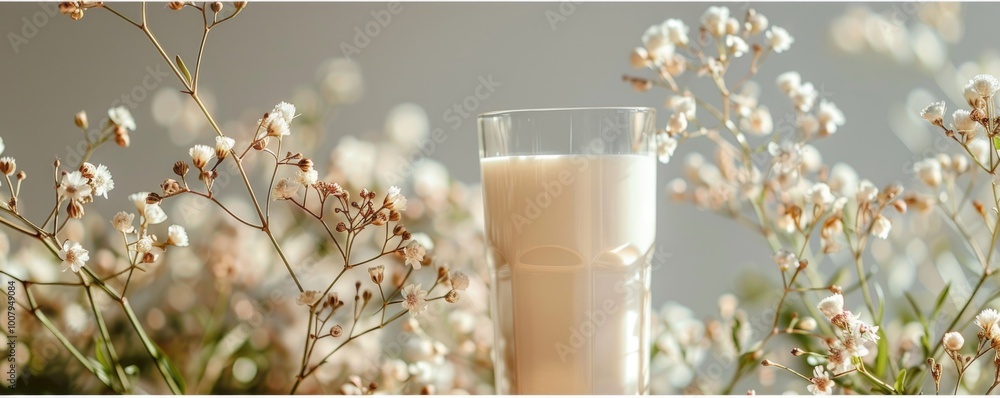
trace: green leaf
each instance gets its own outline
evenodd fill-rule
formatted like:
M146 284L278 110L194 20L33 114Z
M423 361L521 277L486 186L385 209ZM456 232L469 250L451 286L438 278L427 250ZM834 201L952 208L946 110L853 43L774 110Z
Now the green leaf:
M739 337L739 332L741 324L738 318L734 318L734 322L731 331L731 337L737 352L742 352L742 349Z
M192 79L191 75L183 61L178 54L175 58L177 66L186 79L187 83L192 84Z
M935 306L929 318L930 320L936 319L946 300L948 296L950 289L951 283L948 283L944 288L938 296L935 303Z
M170 359L163 352L159 347L157 347L158 357L158 361L165 366L174 382L176 383L181 391L186 391L186 385L184 379L182 375Z
M86 358L90 361L95 371L96 376L106 385L111 386L112 384L109 374L107 370L101 362L97 359L90 357Z
M898 393L902 393L905 388L905 383L907 370L905 368L900 370L895 379L894 388Z

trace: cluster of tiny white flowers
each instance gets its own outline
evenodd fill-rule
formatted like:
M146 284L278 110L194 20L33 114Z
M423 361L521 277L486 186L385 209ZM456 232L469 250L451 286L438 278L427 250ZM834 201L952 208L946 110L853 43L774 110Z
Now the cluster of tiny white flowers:
M844 299L842 295L837 293L820 301L817 307L820 311L837 330L837 340L829 345L830 351L828 357L829 361L828 368L835 372L844 371L851 366L851 358L868 356L870 352L866 345L877 343L879 326L866 323L860 319L860 315L844 309Z

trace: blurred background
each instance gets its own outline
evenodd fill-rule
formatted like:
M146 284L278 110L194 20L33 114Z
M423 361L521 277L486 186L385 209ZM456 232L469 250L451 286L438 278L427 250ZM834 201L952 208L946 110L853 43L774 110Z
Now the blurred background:
M695 27L707 5L683 3L331 3L253 3L236 19L213 31L207 46L201 81L214 113L222 121L248 126L278 101L296 102L307 88L317 89L333 69L363 75L363 84L337 94L347 96L316 129L316 154L328 154L346 136L377 140L388 129L386 116L409 102L408 114L425 114L427 129L443 129L445 139L413 156L440 161L452 178L478 190L479 176L475 114L504 109L590 106L651 106L663 111L665 91L637 92L621 80L623 74L644 74L629 67L628 55L648 26L676 17ZM20 3L0 5L0 26L7 40L0 48L0 133L8 154L17 154L19 168L36 177L50 173L53 156L70 157L81 133L72 125L75 112L86 110L95 124L112 105L129 106L138 126L127 150L112 145L101 148L96 156L113 171L118 190L95 208L106 215L130 205L125 196L139 189L157 191L160 181L147 175L168 175L172 162L187 158L187 148L196 143L211 144L212 130L189 111L188 97L177 94L180 87L142 33L106 12L93 9L79 22L53 12L54 4ZM847 162L881 187L890 182L913 183L912 162L923 158L934 134L922 125L907 121L931 99L945 99L941 70L956 71L964 62L990 57L991 45L982 36L964 34L964 27L989 26L1000 4L963 4L956 15L961 22L927 38L929 28L911 28L925 18L913 3L840 4L728 3L735 16L752 7L791 33L795 40L790 51L769 57L758 76L762 103L788 103L773 82L779 73L796 70L843 110L848 122L834 135L817 143L826 163ZM734 274L772 266L770 252L757 236L721 218L669 200L662 189L658 211L657 252L669 254L668 263L653 273L653 305L675 300L699 313L715 311L719 295L736 289ZM201 16L190 10L171 12L159 4L151 6L150 23L164 47L193 64L200 36ZM23 189L40 193L28 202L28 214L48 212L48 206L31 207L33 201L49 201L48 178L29 179ZM659 166L658 187L680 175L681 161ZM696 142L679 148L676 158L708 147ZM137 17L138 5L125 3L116 8ZM326 155L313 157L322 171L332 162ZM702 87L689 72L678 82ZM882 23L864 24L864 15L881 17ZM329 62L335 58L351 58L352 64ZM777 124L782 111L772 108Z

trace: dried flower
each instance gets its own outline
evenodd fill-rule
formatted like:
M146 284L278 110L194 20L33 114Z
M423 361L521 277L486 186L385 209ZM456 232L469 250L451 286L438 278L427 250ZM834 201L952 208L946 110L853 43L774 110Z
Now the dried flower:
M1000 80L989 74L979 74L972 78L965 87L970 88L980 96L984 98L990 97L1000 89Z
M273 114L266 119L265 120L265 125L267 136L275 137L279 137L290 135L290 132L288 123L284 118L279 115L273 115Z
M425 299L428 293L427 291L421 290L421 284L411 284L404 287L402 294L403 298L402 305L404 309L408 310L411 316L417 316L427 309L428 305Z
M314 290L307 290L300 293L299 297L296 300L296 304L304 306L310 306L314 305L318 300L321 292Z
M113 124L124 129L126 133L129 131L133 131L137 128L135 122L129 110L123 106L119 106L114 108L109 109L108 114L109 118Z
M295 179L297 183L307 187L315 184L318 180L318 173L315 169L307 171L297 170L295 175Z
M689 40L688 36L689 28L681 19L667 19L662 25L662 29L669 41L678 46L685 46L688 44Z
M215 1L217 2L212 2L210 6L212 11L215 13L217 13L221 12L223 8L223 4L221 2Z
M313 168L314 164L312 160L307 158L304 158L300 160L297 164L300 170L304 172L307 172L314 169Z
M67 215L72 219L79 219L83 217L84 213L83 202L75 200L71 200L67 205Z
M732 54L735 59L740 57L749 51L749 45L741 37L731 34L726 36L725 42L727 50Z
M987 308L977 315L974 323L981 328L985 338L992 340L1000 339L1000 312L991 308Z
M402 195L399 187L395 186L391 186L388 190L385 198L382 204L388 208L388 209L398 211L402 211L406 209L407 201L406 197ZM339 184L337 187L339 188Z
M728 7L722 6L711 6L706 10L701 19L702 24L707 32L717 37L720 37L726 33L726 23L730 16L730 11Z
M419 242L411 242L410 244L403 248L403 252L405 259L405 264L412 267L415 271L421 269L421 263L424 259L426 252L424 247Z
M59 258L62 260L63 272L70 269L75 273L79 272L81 268L85 266L85 262L89 260L89 254L87 250L83 249L79 243L73 242L67 240L63 242L61 250L59 252Z
M971 114L969 110L959 109L953 113L953 128L960 133L970 133L975 132L977 125L976 121L971 118Z
M671 135L680 133L686 130L688 125L687 117L682 113L675 113L670 116L668 121L667 130Z
M779 89L786 94L790 95L800 87L801 83L801 77L799 73L795 71L789 71L781 74L777 77L776 82Z
M273 189L272 194L276 200L284 200L289 199L296 195L301 185L301 184L288 178L283 178L276 183Z
M234 146L236 140L230 137L220 136L215 137L216 142L215 147L215 155L219 160L225 159Z
M662 133L656 135L657 147L657 155L660 162L665 164L669 162L673 155L678 145L678 141L667 134Z
M794 38L784 29L778 26L774 26L764 34L772 49L777 53L781 53L788 50L794 41Z
M123 233L130 233L134 232L134 228L132 224L134 219L135 214L128 213L124 211L120 211L112 218L111 222L114 228L119 231Z
M78 171L73 171L63 175L62 181L58 189L59 197L73 201L82 201L90 197L92 193L92 188L89 184L89 181Z
M469 286L470 281L468 276L461 272L453 271L450 277L452 289L459 291L465 291Z
M786 271L798 265L798 261L797 256L793 253L784 249L782 249L774 254L773 258L776 263L781 271Z
M206 145L202 145L198 144L200 145L196 145L189 150L189 154L192 158L193 164L197 169L203 170L209 161L212 157L214 153L213 149Z
M817 307L829 320L836 316L844 312L844 302L842 294L835 294L820 301Z
M812 201L814 203L818 205L827 206L833 203L836 198L832 193L828 185L824 183L820 182L812 186L807 193Z
M941 162L934 158L928 158L914 164L914 169L921 181L930 187L937 187L942 182Z
M815 395L831 395L833 392L833 387L835 386L835 382L830 378L828 372L821 366L815 366L813 372L813 376L810 381L812 382L808 387L809 392Z
M946 105L944 101L938 101L930 104L926 107L920 112L920 116L933 124L940 125L943 121L944 113L946 109Z
M0 160L0 172L8 176L13 175L16 169L16 162L14 158L10 157L2 157Z
M108 192L114 189L115 185L112 176L108 167L100 163L93 172L93 175L90 179L90 184L92 187L94 196L101 196L107 199Z
M882 215L880 214L875 217L873 223L871 233L872 235L881 239L885 239L887 238L892 227L891 221Z
M172 245L180 247L189 246L189 240L185 228L179 225L172 225L168 227L168 237L165 245Z
M384 265L379 265L374 267L370 267L368 270L370 274L371 280L376 284L381 284L384 279Z
M446 302L451 303L455 303L459 300L460 296L459 292L455 290L450 290L445 294L444 298Z
M955 352L961 350L963 347L965 342L964 338L961 333L952 331L945 334L942 340L944 346L947 350Z
M167 7L172 10L177 11L183 9L183 7L188 3L185 1L172 1L167 3Z

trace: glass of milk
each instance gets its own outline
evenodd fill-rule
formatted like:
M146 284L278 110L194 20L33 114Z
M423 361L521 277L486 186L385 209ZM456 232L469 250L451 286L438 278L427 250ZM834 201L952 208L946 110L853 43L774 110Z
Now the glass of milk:
M491 307L496 336L495 371L497 394L640 394L648 392L650 345L650 263L654 246L656 213L655 110L648 108L570 108L507 111L482 114L478 117L481 167L492 288Z

